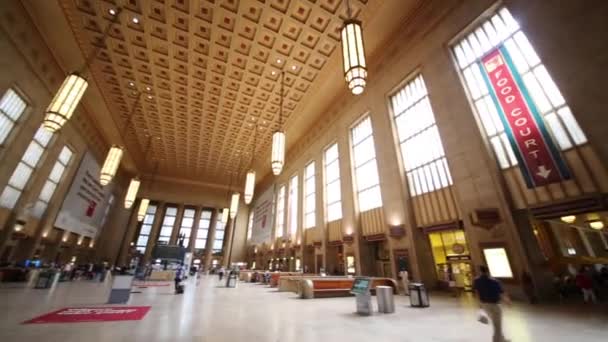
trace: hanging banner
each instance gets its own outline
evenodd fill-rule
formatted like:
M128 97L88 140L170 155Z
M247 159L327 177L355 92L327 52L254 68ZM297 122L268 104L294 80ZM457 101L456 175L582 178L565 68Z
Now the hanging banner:
M253 205L253 218L252 233L250 243L253 244L261 244L265 242L270 243L272 236L272 231L274 215L274 209L275 187L271 186L260 196L256 200Z
M105 220L109 205L111 205L112 198L111 193L112 183L104 187L98 182L100 169L99 165L91 153L87 152L84 156L70 188L65 198L54 225L59 228L84 236L93 238L97 236Z
M503 46L491 52L481 59L480 67L491 96L496 106L517 159L528 188L532 188L562 181L571 177L567 167L555 145L524 83L516 69L507 51Z

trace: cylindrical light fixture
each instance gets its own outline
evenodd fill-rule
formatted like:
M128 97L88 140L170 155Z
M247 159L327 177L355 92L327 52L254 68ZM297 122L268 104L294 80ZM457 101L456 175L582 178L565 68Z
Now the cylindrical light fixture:
M141 182L138 178L132 178L129 185L125 198L125 200L124 204L126 209L132 208L131 207L134 202L140 186Z
M143 221L143 220L145 217L150 200L146 198L143 198L140 203L140 204L137 217L139 222Z
M61 128L71 117L75 109L79 103L89 83L82 77L75 73L73 73L67 76L59 90L47 108L45 114L45 118L42 125L50 132L55 132Z
M254 192L256 173L254 170L249 170L246 176L246 180L244 192L244 201L246 204L250 204L252 200L254 193Z
M276 131L273 135L273 139L271 161L272 170L274 175L279 175L281 172L284 164L285 156L285 133L282 131Z
M366 83L367 73L365 55L362 35L361 22L355 19L349 19L344 22L344 26L341 32L343 56L343 62L345 78L349 88L354 95L358 95L363 93Z
M221 222L226 223L228 221L229 213L229 209L227 208L223 208L221 220Z
M577 220L575 215L566 215L568 216L563 216L559 219L565 223L570 224Z
M124 152L122 147L117 145L112 145L109 151L100 173L100 184L104 186L110 183L110 182L116 173Z
M232 195L229 213L230 214L230 218L233 219L235 218L238 210L240 195L238 192L236 192L232 194Z

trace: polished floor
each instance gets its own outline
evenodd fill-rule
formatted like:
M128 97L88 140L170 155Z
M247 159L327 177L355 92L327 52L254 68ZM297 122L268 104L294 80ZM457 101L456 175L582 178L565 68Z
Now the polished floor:
M355 302L353 297L323 299L301 300L291 293L281 293L261 285L240 283L237 289L223 288L214 276L202 277L198 286L195 279L188 280L185 295L174 295L170 287L135 289L142 292L132 294L130 305L152 305L150 311L142 321L62 324L39 324L23 325L19 323L39 315L68 306L104 304L109 290L108 284L82 282L62 283L52 290L43 290L0 287L0 342L15 341L198 341L211 342L234 341L304 342L333 341L365 342L376 341L423 342L464 342L491 341L491 327L476 322L477 310L473 301L468 297L457 299L434 295L431 299L431 307L426 309L409 308L407 297L397 296L395 314L376 314L370 317L360 317L354 314ZM505 308L506 335L514 342L562 341L567 342L608 341L608 307L565 307L557 305L537 306L515 304Z

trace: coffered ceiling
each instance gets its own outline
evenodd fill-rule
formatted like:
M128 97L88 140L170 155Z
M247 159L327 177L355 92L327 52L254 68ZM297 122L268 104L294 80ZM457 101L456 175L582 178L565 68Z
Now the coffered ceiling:
M135 160L138 169L150 172L152 165L151 160L159 160L159 173L171 177L203 180L210 183L228 184L231 172L244 170L249 164L254 141L256 166L262 174L269 170L269 155L272 132L279 127L280 75L284 71L284 123L288 128L288 143L293 143L321 113L304 112L300 109L317 100L310 90L328 82L341 82L346 92L340 62L340 29L346 14L345 1L339 0L57 0L74 37L63 37L75 40L83 58L97 51L97 56L90 69L93 86L97 88L111 118L98 117L99 125L112 125L114 144L123 141L131 158ZM382 11L383 5L412 2L403 0L349 0L354 16L369 20ZM391 31L389 26L383 36L375 35L371 45L376 47ZM134 113L133 124L127 129L130 113ZM105 41L101 38L110 24L109 35ZM324 94L326 102L339 94ZM140 103L136 105L138 91L143 93ZM145 152L151 135L150 150ZM117 16L111 13L122 8Z

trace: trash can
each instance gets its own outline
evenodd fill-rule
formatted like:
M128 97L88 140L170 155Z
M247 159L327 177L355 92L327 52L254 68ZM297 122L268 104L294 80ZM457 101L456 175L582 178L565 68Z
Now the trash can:
M410 305L413 307L418 307L422 308L425 307L429 307L429 300L427 291L423 283L412 283L409 285L410 299Z
M378 312L383 313L395 313L395 308L393 292L393 288L389 286L377 286L375 289L376 293L378 308Z
M130 275L115 275L113 278L113 282L108 301L108 304L123 304L128 302L130 297L132 283L134 276Z
M236 288L237 284L237 274L232 272L228 274L226 282L226 287L231 288Z
M56 274L56 272L51 270L46 270L48 271L43 271L39 272L37 280L35 284L35 288L38 289L44 289L51 288L54 282Z

